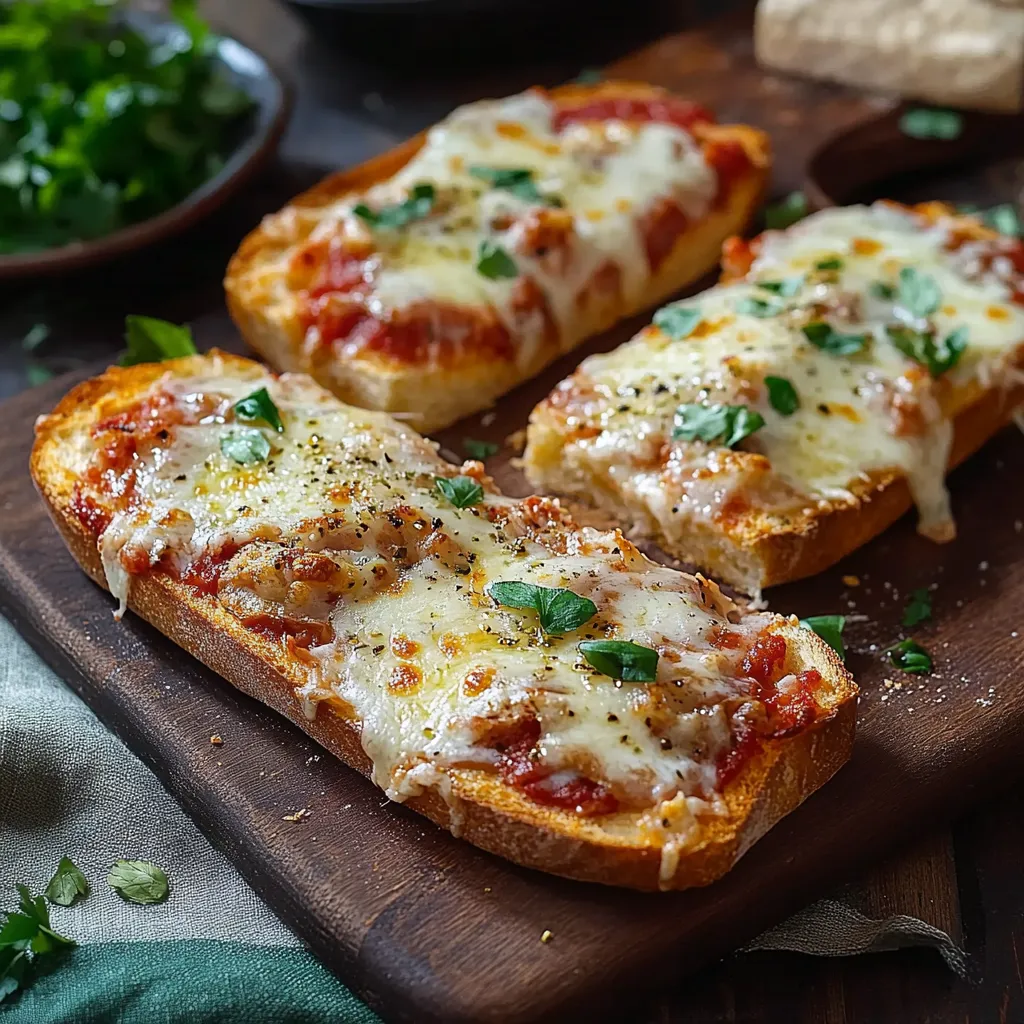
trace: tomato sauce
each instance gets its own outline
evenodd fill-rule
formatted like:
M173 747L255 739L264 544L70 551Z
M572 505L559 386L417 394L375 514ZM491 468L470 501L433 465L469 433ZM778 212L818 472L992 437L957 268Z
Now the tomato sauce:
M270 640L287 641L304 649L330 642L334 637L333 629L329 623L283 617L263 613L247 617L242 620L243 625Z
M672 96L642 98L616 97L602 97L577 106L569 106L556 110L552 127L558 133L568 125L586 121L620 120L634 122L652 122L672 124L688 130L700 123L714 123L714 116L708 109L697 103Z
M239 549L240 545L230 542L223 545L215 552L206 551L181 574L181 581L193 587L202 593L214 596L218 593L220 577L224 567Z

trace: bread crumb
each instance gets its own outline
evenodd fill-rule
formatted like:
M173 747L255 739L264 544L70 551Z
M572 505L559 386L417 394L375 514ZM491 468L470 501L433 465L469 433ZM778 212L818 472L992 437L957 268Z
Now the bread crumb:
M860 578L855 575L845 575L841 578L845 586L856 587L860 585Z
M300 822L309 817L311 813L308 808L301 808L301 809L291 814L283 816L281 820L289 822Z
M550 943L553 938L553 934L550 930L546 929L542 932L540 938L540 942L545 944Z
M483 887L483 891L486 895L486 893L490 893L493 889L489 886Z
M219 746L223 744L223 738L218 734L214 734L210 736L209 743L214 746Z

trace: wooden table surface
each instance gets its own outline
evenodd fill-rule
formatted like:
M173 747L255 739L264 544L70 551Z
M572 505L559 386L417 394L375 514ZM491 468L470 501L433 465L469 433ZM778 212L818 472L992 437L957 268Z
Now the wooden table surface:
M351 26L340 43L307 26L274 0L207 0L203 6L215 23L263 52L296 86L296 112L275 166L225 209L187 235L137 257L48 284L24 283L0 289L0 397L11 395L48 372L111 356L119 347L124 314L135 312L193 323L200 341L228 329L220 288L221 272L236 242L260 217L331 169L356 163L430 124L457 103L487 95L500 95L536 82L552 84L575 76L584 68L604 65L663 33L687 27L701 14L684 3L619 4L620 15L591 14L588 34L561 33L541 59L512 58L495 50L486 62L469 67L450 54L439 60L427 45L392 60L369 61L358 55L366 23ZM846 893L871 917L910 912L958 936L972 958L972 980L959 981L932 950L907 950L833 959L778 953L739 954L696 976L681 979L677 992L637 1019L660 1021L814 1024L922 1022L950 1024L1024 1021L1024 988L1017 944L1024 946L1024 873L1019 852L1024 845L1024 799L1011 794L978 794L978 809L947 832L922 838L919 845ZM50 327L50 337L34 352L25 352L21 338L38 322Z

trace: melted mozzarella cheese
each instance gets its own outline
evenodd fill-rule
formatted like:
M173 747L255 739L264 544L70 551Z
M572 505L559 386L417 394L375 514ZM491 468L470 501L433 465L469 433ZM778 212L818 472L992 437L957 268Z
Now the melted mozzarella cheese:
M745 279L713 288L676 305L700 311L701 323L691 336L676 341L653 326L610 354L592 356L582 364L583 378L595 393L572 406L570 427L582 424L599 428L567 446L561 457L567 466L597 471L644 528L677 534L679 519L694 525L714 518L736 496L771 512L851 502L851 489L874 474L894 471L906 477L921 515L921 531L941 540L953 536L952 518L944 479L952 438L950 401L941 407L939 385L889 341L887 324L933 331L941 339L965 327L968 348L939 384L951 383L955 394L970 394L971 385L1020 381L1014 365L1024 334L1024 308L1012 301L1013 270L995 263L991 271L977 258L988 242L948 251L948 222L929 226L918 216L884 204L821 211L785 232L767 232ZM765 455L768 464L698 442L672 440L674 416L680 404L746 405L762 415L766 424L743 442L744 450ZM896 290L904 266L931 277L942 295L938 310L926 320L918 320L892 295L879 298L878 283ZM828 354L810 343L800 328L823 318L842 333L866 335L863 351L847 356ZM799 398L799 409L787 416L773 408L764 381L769 375L791 381ZM782 312L761 317L742 311L747 300L781 304ZM780 296L757 283L794 282L792 296Z
M642 806L682 796L677 832L693 824L693 813L717 810L716 762L731 746L730 712L747 696L749 683L738 678L740 651L773 619L765 614L739 618L712 584L646 561L621 535L559 527L551 543L530 526L528 507L490 493L481 505L459 510L439 495L435 477L452 472L430 443L384 415L343 406L303 376L267 376L259 370L224 377L216 368L209 378L167 379L155 385L184 407L212 409L200 422L172 427L170 440L140 454L134 465L136 505L116 515L99 542L109 585L123 601L139 564L187 567L201 557L245 546L224 565L218 599L237 616L266 613L295 617L327 617L334 638L313 648L308 680L298 692L311 716L323 700L341 700L355 710L377 782L396 800L433 785L448 793L445 770L452 767L495 767L500 755L486 737L495 723L528 715L540 721L540 761L556 771L578 772L613 786L619 795ZM521 581L569 590L596 603L598 615L575 632L559 637L544 635L534 612L497 606L485 591L495 581ZM261 386L267 387L287 426L284 433L263 430L273 449L267 462L238 466L219 449L233 403ZM592 670L577 649L581 639L627 639L661 652L656 684L624 684ZM738 636L733 649L719 650L711 631L725 627ZM546 515L563 515L553 503Z
M341 232L350 237L371 238L380 255L373 266L369 308L380 319L423 300L450 302L462 306L493 308L520 346L519 364L528 365L541 339L543 324L526 327L514 309L517 283L527 275L541 287L566 346L575 340L571 330L578 317L575 301L597 270L610 261L622 271L623 299L632 304L642 292L650 275L639 218L660 198L672 198L694 220L706 214L717 190L717 177L689 132L675 125L613 121L570 125L559 134L553 130L554 105L539 92L532 91L500 100L475 103L459 109L431 130L422 149L398 174L370 189L365 196L351 197L329 209L313 237L329 238ZM547 260L517 251L520 219L531 210L551 209L542 201L524 199L507 190L495 189L470 172L473 167L531 170L540 195L555 197L572 218L573 231L569 250L554 271ZM397 230L370 230L352 210L362 201L375 209L400 202L420 183L434 184L437 197L434 213ZM519 277L491 280L476 270L479 248L484 240L503 247L516 261Z

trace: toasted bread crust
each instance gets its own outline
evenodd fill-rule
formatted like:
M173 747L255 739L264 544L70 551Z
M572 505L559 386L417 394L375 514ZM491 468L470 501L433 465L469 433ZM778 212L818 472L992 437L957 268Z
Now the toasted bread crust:
M363 352L358 359L340 359L331 348L308 352L294 298L283 286L272 266L309 235L320 208L391 177L416 155L427 137L423 133L360 166L334 174L292 201L282 212L267 218L244 240L228 266L225 283L228 310L248 344L277 369L306 372L344 401L361 407L407 413L413 426L423 432L439 429L491 404L496 398L534 376L561 355L624 318L655 305L715 267L723 239L744 229L755 213L765 189L770 160L769 140L762 131L746 126L701 124L693 130L701 141L735 141L742 146L751 161L751 170L732 181L726 201L684 231L636 303L601 302L585 312L560 344L539 344L532 360L524 366L488 358L486 353L466 354L456 367L401 365L394 360ZM650 98L664 92L645 83L607 82L593 85L569 85L549 91L552 99L571 103L611 98Z
M605 830L598 821L538 805L485 771L459 769L447 773L448 794L432 789L407 801L411 807L476 845L523 865L573 878L641 889L679 889L710 883L723 874L761 835L829 778L849 757L855 729L856 687L832 649L790 619L775 627L788 641L787 672L815 667L831 686L827 716L813 727L788 738L769 740L728 785L723 794L730 813L707 823L696 842L664 855L661 843ZM369 777L372 766L360 743L360 726L348 704L336 698L322 702L315 719L308 719L294 691L307 677L285 647L247 629L217 601L162 573L133 577L129 608L238 688L284 715L343 761ZM202 369L204 357L191 357L166 364L113 369L74 388L49 416L40 418L30 471L54 522L79 565L102 587L106 582L95 539L70 510L74 478L68 469L68 448L98 420L98 410L137 398L167 371L184 376ZM226 372L252 367L250 361L220 353Z

